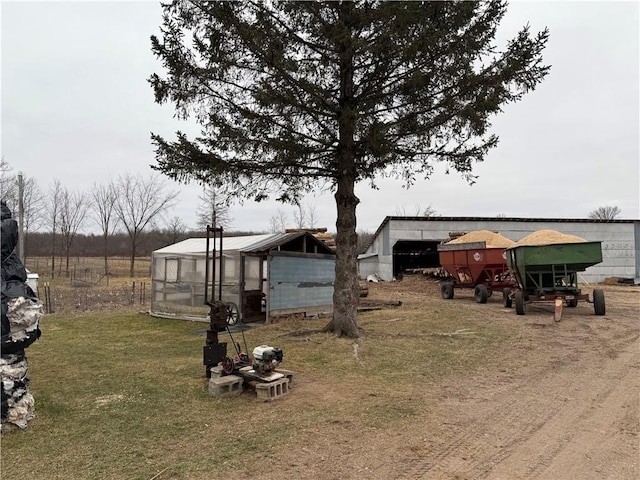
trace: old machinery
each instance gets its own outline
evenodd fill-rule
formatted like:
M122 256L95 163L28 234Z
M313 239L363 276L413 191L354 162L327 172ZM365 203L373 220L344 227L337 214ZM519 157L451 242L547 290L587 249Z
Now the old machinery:
M282 349L264 345L261 346L255 347L253 351L253 362L252 367L255 372L262 375L272 373L283 360L283 353Z

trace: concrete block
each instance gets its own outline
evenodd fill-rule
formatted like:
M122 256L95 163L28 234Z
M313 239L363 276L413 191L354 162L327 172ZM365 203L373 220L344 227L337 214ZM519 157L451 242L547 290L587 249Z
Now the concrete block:
M259 399L267 401L272 401L283 396L287 394L289 390L289 381L286 377L272 382L264 383L256 383L255 386L257 397Z
M284 369L276 368L273 372L279 373L283 375L288 379L289 383L288 388L291 389L293 385L292 384L293 382L294 372Z
M243 390L243 378L233 375L228 375L226 376L216 377L212 376L209 381L209 393L216 398L225 398L239 396Z

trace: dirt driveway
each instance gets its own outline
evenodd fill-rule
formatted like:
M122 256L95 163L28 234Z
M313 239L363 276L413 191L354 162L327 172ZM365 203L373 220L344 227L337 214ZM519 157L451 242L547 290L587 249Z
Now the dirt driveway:
M313 439L313 446L293 448L290 452L291 465L284 470L298 478L329 479L476 479L622 480L640 478L640 433L639 410L640 388L640 286L605 286L607 312L605 316L594 316L593 305L581 302L576 308L566 309L561 322L553 321L553 305L530 307L525 316L519 316L494 298L484 305L474 304L471 291L457 293L454 300L440 299L437 282L431 282L426 296L424 279L406 278L403 282L369 285L369 299L400 300L407 306L428 299L432 308L435 302L459 302L462 315L471 314L507 325L511 332L497 358L478 371L462 377L449 378L429 387L424 397L429 404L428 421L414 423L400 431L367 432L366 439L338 424L331 435Z
M499 302L489 302L484 306L496 317L507 316L513 321L514 334L505 346L497 369L489 369L461 382L445 382L437 393L439 422L427 431L406 431L402 442L386 448L385 462L370 470L375 478L512 479L640 479L640 342L640 288L631 286L605 287L607 315L596 318L591 304L582 303L576 308L566 310L560 322L553 322L553 306L544 304L530 308L525 316L515 318L515 311L503 308ZM411 281L404 285L410 297ZM450 301L470 302L468 298L459 298ZM396 297L404 287L398 283Z

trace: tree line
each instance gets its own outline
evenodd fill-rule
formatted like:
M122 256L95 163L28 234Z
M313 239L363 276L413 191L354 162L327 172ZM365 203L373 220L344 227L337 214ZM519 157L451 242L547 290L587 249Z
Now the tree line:
M69 277L70 257L103 257L104 273L108 274L108 256L130 256L130 273L133 277L136 257L149 256L155 250L191 237L202 236L207 224L224 227L227 236L252 235L266 232L229 231L233 221L228 198L211 186L204 186L196 210L196 229L189 229L179 217L168 218L166 214L175 203L177 193L168 188L159 175L124 174L101 183L95 182L89 191L69 188L56 178L43 189L33 177L13 173L10 163L3 156L0 160L0 196L10 209L16 220L22 211L22 257L51 257L51 277L58 273ZM314 228L318 216L313 204L304 205L300 204L295 208L292 221L281 208L273 213L269 225L270 233L284 232L288 228ZM362 244L370 239L370 234L362 232ZM99 233L84 233L91 227L97 228ZM65 265L55 265L61 257Z
M56 258L63 258L65 268L57 268L69 276L69 258L74 255L103 256L105 273L109 271L107 259L111 255L130 256L130 272L133 276L136 257L148 255L151 251L184 238L188 234L186 225L177 217L167 219L167 213L177 200L177 192L170 189L159 174L148 175L125 173L101 183L96 181L88 191L72 188L55 179L46 187L41 187L35 179L20 173L15 174L11 165L3 156L0 161L0 196L21 226L22 237L19 252L23 260L30 256L51 256L51 275L56 272ZM218 221L217 225L224 226L229 220L224 202L217 199L211 189L204 188L197 214L199 227ZM85 234L86 228L97 228L99 235Z

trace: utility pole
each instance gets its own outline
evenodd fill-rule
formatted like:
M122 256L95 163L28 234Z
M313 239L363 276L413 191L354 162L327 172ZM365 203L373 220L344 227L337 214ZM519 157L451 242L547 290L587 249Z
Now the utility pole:
M24 181L22 172L19 172L17 177L18 179L18 214L19 234L18 241L19 257L23 265L25 261L24 248Z

